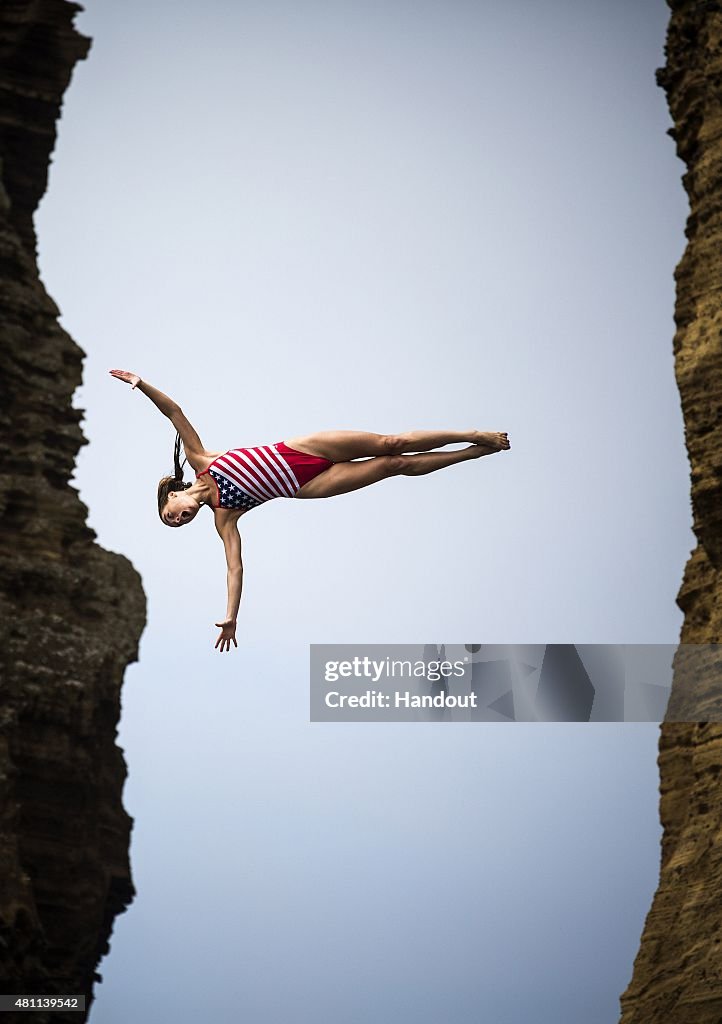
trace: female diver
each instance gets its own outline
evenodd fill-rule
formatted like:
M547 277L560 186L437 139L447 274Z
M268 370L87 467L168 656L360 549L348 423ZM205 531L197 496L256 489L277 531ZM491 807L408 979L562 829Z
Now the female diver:
M133 373L122 370L110 370L112 376L143 392L176 428L173 475L162 478L158 486L158 514L165 525L178 528L192 521L203 505L213 509L215 527L223 543L226 555L228 600L225 620L214 624L222 630L214 646L221 651L230 651L231 642L237 647L235 632L241 594L243 573L238 519L252 508L276 497L325 498L353 491L395 475L415 476L427 474L451 465L511 448L506 433L470 431L416 431L394 435L345 430L320 432L269 445L233 449L222 452L206 450L193 426L173 400ZM180 455L180 445L196 475L195 482L184 482ZM446 452L431 451L441 446L467 441L470 447Z

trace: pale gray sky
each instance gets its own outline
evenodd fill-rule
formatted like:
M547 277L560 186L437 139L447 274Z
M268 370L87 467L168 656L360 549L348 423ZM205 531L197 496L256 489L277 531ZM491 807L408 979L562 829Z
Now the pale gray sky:
M127 554L143 575L150 615L138 665L127 672L120 739L130 768L124 800L135 821L131 854L138 898L116 927L91 1019L96 1024L152 1019L276 1022L369 1021L601 1024L615 1019L659 869L655 725L541 726L312 725L307 721L309 642L675 642L682 620L674 600L691 546L688 470L672 355L673 269L682 252L686 206L663 93L655 86L668 12L661 0L342 2L89 2L77 25L95 40L67 95L47 196L37 217L42 274L68 329L89 355L77 404L88 411L76 480L102 545ZM179 401L211 449L270 442L321 429L489 428L509 431L513 451L419 479L397 479L327 502L272 502L242 519L245 578L237 652L217 655L213 623L225 610L224 555L209 518L179 532L162 528L155 510L156 480L171 468L172 431L145 398L106 376L115 365L134 370Z

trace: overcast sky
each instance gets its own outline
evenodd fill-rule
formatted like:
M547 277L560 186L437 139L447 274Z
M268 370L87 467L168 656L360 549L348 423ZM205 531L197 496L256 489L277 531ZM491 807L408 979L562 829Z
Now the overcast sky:
M88 354L78 398L90 444L80 453L76 481L102 545L129 556L142 575L150 609L139 662L126 673L120 738L130 770L124 800L135 821L131 854L138 897L116 926L91 1017L93 1024L125 1024L129 1019L271 1024L293 1021L537 1024L607 1024L615 1020L659 872L657 725L311 724L308 720L308 643L675 643L682 621L674 601L693 540L682 421L673 372L673 270L683 250L686 206L663 93L655 85L668 13L661 0L422 0L186 3L89 0L77 26L94 40L67 93L47 194L37 218L42 276L66 327ZM208 512L183 531L163 529L154 506L157 479L172 469L173 431L144 397L108 377L109 367L132 369L178 400L210 449L267 443L323 429L400 430L474 427L509 431L513 451L416 479L401 478L327 501L273 501L242 518L245 576L236 652L218 655L213 624L225 611L225 561Z

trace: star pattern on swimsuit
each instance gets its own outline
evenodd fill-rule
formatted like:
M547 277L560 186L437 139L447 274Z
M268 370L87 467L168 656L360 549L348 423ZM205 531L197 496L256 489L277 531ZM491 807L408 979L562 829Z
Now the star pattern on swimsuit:
M247 511L262 503L259 500L250 495L225 477L212 471L211 474L218 485L219 491L220 507L228 509L235 509Z

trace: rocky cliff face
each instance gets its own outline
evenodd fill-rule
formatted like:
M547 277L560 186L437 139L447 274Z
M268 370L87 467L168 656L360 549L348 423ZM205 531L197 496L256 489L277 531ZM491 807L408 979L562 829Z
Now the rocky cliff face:
M134 659L145 620L145 603L139 577L126 559L100 549L86 523L86 510L69 482L83 437L71 396L81 380L82 352L57 322L58 310L37 277L33 215L43 193L63 94L76 61L86 55L90 43L72 27L77 6L62 0L5 0L0 7L0 880L0 993L91 993L96 965L106 948L114 917L133 899L128 853L131 823L120 802L126 766L115 742L124 669ZM83 1020L83 1014L32 1014L35 1021Z
M659 84L666 90L678 153L688 168L683 180L690 201L686 251L677 269L675 357L691 469L694 528L698 543L687 565L678 601L685 615L681 641L691 644L719 644L722 640L722 3L705 0L669 0L672 12L667 41L665 66L658 74ZM659 749L661 819L664 829L659 887L647 918L630 985L621 998L622 1024L718 1024L722 1019L722 702L716 694L722 674L719 656L709 657L710 671L687 672L678 658L667 718L662 726Z

